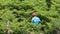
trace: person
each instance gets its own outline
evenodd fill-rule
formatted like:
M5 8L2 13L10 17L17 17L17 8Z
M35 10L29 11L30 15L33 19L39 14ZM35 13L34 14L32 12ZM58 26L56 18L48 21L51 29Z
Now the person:
M35 13L32 13L32 17L31 22L35 24L39 24L41 21L39 17L37 17Z

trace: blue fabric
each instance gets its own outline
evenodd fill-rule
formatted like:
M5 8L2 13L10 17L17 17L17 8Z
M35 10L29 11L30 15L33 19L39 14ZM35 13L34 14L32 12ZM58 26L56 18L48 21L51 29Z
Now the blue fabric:
M31 21L32 23L37 24L42 21L40 19L40 18L36 16L34 16Z

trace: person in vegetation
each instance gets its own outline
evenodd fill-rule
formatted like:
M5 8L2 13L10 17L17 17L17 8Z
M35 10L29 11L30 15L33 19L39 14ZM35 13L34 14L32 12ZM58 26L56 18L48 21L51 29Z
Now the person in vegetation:
M37 17L35 13L32 13L32 17L31 22L35 24L39 24L41 21L39 17Z

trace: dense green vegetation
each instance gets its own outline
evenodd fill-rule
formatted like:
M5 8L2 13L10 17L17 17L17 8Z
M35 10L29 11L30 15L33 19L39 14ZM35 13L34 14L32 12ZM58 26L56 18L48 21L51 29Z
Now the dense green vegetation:
M36 34L40 34L38 33L43 32L45 34L56 34L52 31L56 30L60 30L60 0L0 0L0 34L6 34L5 30L6 31L7 20L8 21L9 20L10 21L10 25L9 28L10 34L30 34L30 32L34 32ZM37 16L41 18L41 23L40 23L37 25L36 26L30 22L31 18L31 13L34 12L38 15ZM44 25L44 26L43 27L43 25Z

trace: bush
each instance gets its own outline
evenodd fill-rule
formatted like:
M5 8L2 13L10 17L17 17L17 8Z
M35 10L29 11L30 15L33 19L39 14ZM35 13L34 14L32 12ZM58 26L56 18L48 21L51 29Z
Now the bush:
M59 25L60 20L60 14L59 16L60 12L60 4L59 0L52 0L48 1L44 0L8 0L10 1L6 0L0 0L0 34L6 34L5 30L6 31L7 20L8 21L9 20L10 21L9 30L11 34L31 34L29 33L33 32L37 34L39 34L41 32L45 34L49 34L53 33L54 34L53 31L55 27L55 30L60 30L60 26L59 28L60 24ZM31 16L32 12L35 12L40 19L41 19L41 23L40 23L37 25L35 25L31 23L31 19L32 17ZM50 2L51 2L51 3L50 4Z

